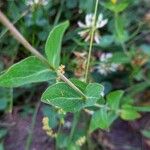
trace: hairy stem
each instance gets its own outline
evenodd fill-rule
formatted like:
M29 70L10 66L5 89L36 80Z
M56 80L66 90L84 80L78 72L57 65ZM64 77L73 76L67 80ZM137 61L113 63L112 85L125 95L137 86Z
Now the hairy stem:
M38 52L38 50L37 50L32 46L31 45L23 36L14 26L0 10L0 22L10 30L11 34L15 37L18 42L19 42L28 50L38 58L49 66L50 68L51 69L57 73L64 82L65 82L80 95L85 99L86 99L86 97L84 93L78 88L68 79L61 73L56 70L56 69L51 66L45 57Z
M91 55L93 44L94 35L96 26L96 19L98 7L98 4L99 0L96 0L95 9L94 14L93 25L91 30L91 34L90 43L88 57L86 66L85 77L85 82L87 82L89 69Z

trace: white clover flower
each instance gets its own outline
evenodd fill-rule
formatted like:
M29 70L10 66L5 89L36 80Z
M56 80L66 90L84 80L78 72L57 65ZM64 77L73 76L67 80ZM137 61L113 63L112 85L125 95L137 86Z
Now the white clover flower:
M94 23L94 14L87 14L85 18L85 24L80 21L78 21L78 26L84 30L77 33L82 37L86 39L85 40L86 42L90 40L91 36L91 30ZM98 19L97 17L95 28L94 40L98 45L100 42L100 34L98 29L102 28L103 27L107 24L108 20L107 19L103 19L103 14L99 14Z
M27 4L26 2L27 6L39 5L43 5L43 6L48 4L48 0L27 0Z
M113 63L109 62L109 59L113 56L112 53L102 53L99 59L100 60L100 64L94 68L99 72L99 73L106 76L107 75L112 72L116 72L117 70L120 65L118 64Z

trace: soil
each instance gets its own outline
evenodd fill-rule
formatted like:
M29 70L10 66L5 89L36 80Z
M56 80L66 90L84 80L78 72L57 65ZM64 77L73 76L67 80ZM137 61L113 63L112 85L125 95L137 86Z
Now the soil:
M147 139L143 137L139 131L144 128L147 123L147 125L149 124L150 116L149 114L144 115L141 119L135 122L127 122L119 120L116 121L113 125L110 131L111 132L104 132L100 130L98 130L92 134L92 138L94 142L97 146L96 150L150 150L150 140ZM7 122L10 126L8 128L8 133L5 138L4 143L5 150L25 150L25 147L29 131L31 127L32 117L34 117L30 115L23 118L20 112L20 108L16 107L14 107L13 115L11 117L9 116L6 117ZM55 150L54 144L54 140L47 136L42 129L42 117L43 119L41 108L37 114L37 116L36 123L33 132L33 136L31 145L30 150Z
M13 123L14 124L13 126L9 128L7 136L5 138L4 144L5 150L25 150L25 147L29 133L29 129L31 128L32 117L34 116L28 116L23 118L19 112L20 109L18 108L14 108L13 117L9 117L9 121L7 116L7 121ZM41 110L40 110L37 115L36 123L33 132L32 143L30 149L31 150L54 150L54 140L48 137L42 129L42 118L43 118Z

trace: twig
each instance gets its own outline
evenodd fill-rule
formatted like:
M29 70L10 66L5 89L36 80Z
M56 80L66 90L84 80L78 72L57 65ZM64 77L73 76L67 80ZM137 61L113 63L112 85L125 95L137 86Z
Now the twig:
M23 36L14 26L0 10L0 22L9 29L11 33L17 40L18 41L28 50L38 58L42 61L49 66L49 68L57 73L64 82L65 82L79 94L85 99L87 99L84 93L77 87L68 79L62 74L50 65L46 58L37 51L39 50L37 50L32 46L31 45Z
M27 10L25 11L14 21L13 20L13 24L15 24L22 18L30 11ZM0 39L8 32L8 28L7 28L3 30L0 35Z

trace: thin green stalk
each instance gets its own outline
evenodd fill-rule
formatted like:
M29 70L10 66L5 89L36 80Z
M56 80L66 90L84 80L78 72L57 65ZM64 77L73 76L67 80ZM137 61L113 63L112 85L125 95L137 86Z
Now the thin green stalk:
M33 47L31 45L23 36L14 26L0 10L0 22L9 29L11 33L17 40L19 42L28 50L33 54L39 59L43 62L48 65L50 69L56 72L64 82L65 82L73 89L85 99L87 99L84 93L77 87L68 79L61 73L59 72L54 68L50 65L46 58L42 55Z
M127 50L126 47L125 43L123 42L121 42L121 46L125 54L129 57L130 57L130 55Z
M29 130L29 135L28 135L25 147L25 150L30 150L30 147L32 143L33 133L33 132L35 125L37 116L40 106L41 102L38 102L38 103L35 110L34 114L32 118L32 122L31 127Z
M74 114L72 125L71 131L69 137L69 143L70 145L72 138L73 140L73 134L74 136L75 129L79 120L80 114L80 112L78 112Z
M99 0L96 0L95 9L94 16L93 25L91 30L91 34L90 43L88 57L86 66L85 77L85 82L87 82L89 69L90 63L91 54L92 50L93 44L94 35L96 26L96 19L98 7L98 4Z
M54 26L58 23L59 19L60 19L63 8L65 0L61 0L60 8L59 8L54 21Z
M8 112L11 113L12 113L13 107L13 89L11 88L8 94L9 96L9 101Z
M65 82L79 94L83 97L83 100L86 100L87 98L84 93L71 82L71 81L58 71L56 71L59 77Z

